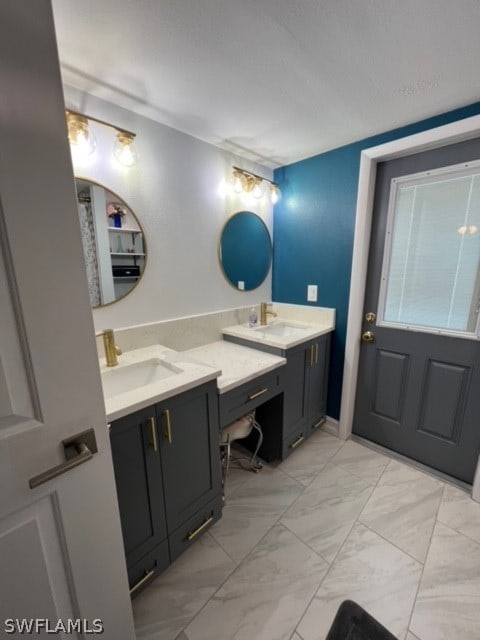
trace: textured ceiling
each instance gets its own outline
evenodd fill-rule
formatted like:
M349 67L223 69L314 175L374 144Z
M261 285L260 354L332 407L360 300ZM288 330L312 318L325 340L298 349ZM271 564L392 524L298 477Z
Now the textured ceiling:
M286 164L383 131L480 100L480 0L80 0L52 0L64 83L68 84L207 141L272 166Z

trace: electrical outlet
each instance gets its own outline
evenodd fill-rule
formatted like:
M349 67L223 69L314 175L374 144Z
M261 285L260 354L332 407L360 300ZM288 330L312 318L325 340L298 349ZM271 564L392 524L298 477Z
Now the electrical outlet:
M313 302L317 302L318 296L318 286L316 285L308 285L307 288L307 301Z

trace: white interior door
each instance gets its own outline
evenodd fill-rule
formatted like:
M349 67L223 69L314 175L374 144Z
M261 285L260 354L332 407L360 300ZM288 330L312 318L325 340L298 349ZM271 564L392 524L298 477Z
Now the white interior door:
M0 10L0 244L0 638L17 626L16 619L23 619L41 632L35 637L50 637L45 628L68 626L68 619L83 621L73 623L74 634L60 633L59 637L90 637L89 630L104 628L103 638L128 640L134 636L113 471L84 266L71 162L67 143L63 100L50 1L23 2L3 0ZM33 477L66 461L61 441L87 429L93 429L98 451L78 466L32 489L29 482Z

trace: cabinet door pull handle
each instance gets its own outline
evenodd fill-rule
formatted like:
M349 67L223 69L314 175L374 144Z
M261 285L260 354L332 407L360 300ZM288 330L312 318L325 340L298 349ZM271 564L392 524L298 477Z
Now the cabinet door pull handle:
M154 417L149 417L148 419L151 435L151 440L150 444L153 448L153 449L156 453L158 450L158 445L157 438L155 421Z
M264 388L253 394L248 397L249 401L253 400L268 392L268 388Z
M318 422L313 425L312 429L316 429L322 425L326 422L326 417L321 418Z
M132 595L144 584L149 580L151 579L154 574L154 570L151 570L146 572L144 576L130 589L130 595Z
M316 343L315 346L315 364L319 363L318 362L318 343Z
M304 439L304 435L302 433L299 437L299 438L289 445L289 448L293 449L297 447Z
M310 363L309 361L310 366L313 366L314 362L314 345L312 345L309 347L310 355Z
M166 429L164 433L164 436L167 440L169 444L172 444L172 433L171 428L170 413L168 409L167 409L163 411L164 417L165 415Z
M191 532L188 532L187 536L187 540L190 541L192 540L204 530L213 520L213 512L210 516L206 518L202 525L201 525L195 530Z

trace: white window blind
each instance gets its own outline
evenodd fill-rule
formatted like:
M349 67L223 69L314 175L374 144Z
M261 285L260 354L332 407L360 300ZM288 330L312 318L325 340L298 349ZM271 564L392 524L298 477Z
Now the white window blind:
M480 247L480 169L477 165L475 170L468 168L408 180L399 180L393 200L393 208L390 213L389 226L391 237L388 244L389 259L383 263L387 273L382 274L385 289L383 321L389 323L452 331L475 332L480 294L479 269Z

